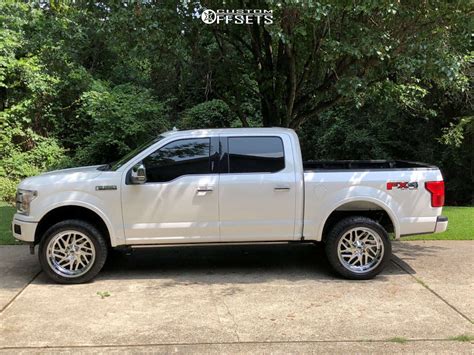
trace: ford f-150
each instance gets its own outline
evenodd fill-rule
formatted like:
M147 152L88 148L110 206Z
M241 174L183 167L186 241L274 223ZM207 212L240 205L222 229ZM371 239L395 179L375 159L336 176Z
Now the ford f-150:
M380 273L391 257L390 232L396 238L407 235L446 231L448 220L441 215L444 199L444 183L440 170L434 166L404 161L317 161L303 162L297 135L293 130L278 128L243 128L239 129L216 129L166 132L112 164L52 171L21 181L17 193L17 210L12 223L13 235L19 240L30 243L32 250L38 245L39 261L44 271L51 279L61 283L79 283L89 281L102 269L111 248L150 246L229 243L322 242L330 264L338 274L350 279L369 279Z

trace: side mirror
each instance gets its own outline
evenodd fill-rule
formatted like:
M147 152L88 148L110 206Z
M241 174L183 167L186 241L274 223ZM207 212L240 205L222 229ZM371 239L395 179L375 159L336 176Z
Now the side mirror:
M131 171L130 180L132 184L142 184L146 182L146 171L145 167L143 163L139 163L133 167Z

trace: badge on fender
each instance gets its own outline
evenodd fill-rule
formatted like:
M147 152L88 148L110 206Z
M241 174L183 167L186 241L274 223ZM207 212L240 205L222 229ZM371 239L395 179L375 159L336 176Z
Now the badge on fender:
M387 190L398 189L407 190L405 189L414 190L418 189L418 183L416 182L387 182Z

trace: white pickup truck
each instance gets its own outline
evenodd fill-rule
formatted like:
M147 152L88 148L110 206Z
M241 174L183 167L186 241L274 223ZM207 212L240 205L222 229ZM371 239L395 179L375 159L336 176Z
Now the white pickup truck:
M20 182L17 194L17 210L12 223L14 238L31 244L32 252L39 243L39 260L44 271L51 279L61 283L81 283L92 279L103 267L110 248L175 245L230 243L323 242L329 262L337 273L350 279L367 279L379 274L392 255L389 233L399 236L446 231L448 220L441 215L444 199L444 181L438 168L417 163L398 161L320 161L303 163L298 138L293 130L278 128L242 128L166 132L112 164L53 171Z

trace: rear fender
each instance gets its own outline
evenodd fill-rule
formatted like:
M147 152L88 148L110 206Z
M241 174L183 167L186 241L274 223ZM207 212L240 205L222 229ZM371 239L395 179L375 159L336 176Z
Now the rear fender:
M329 217L333 212L347 204L354 202L367 202L375 205L386 212L391 219L394 229L395 237L400 238L400 224L397 215L399 214L400 208L398 204L389 194L382 190L376 188L365 186L353 186L340 190L333 194L324 196L324 199L317 202L320 207L319 213L314 216L315 219L319 219L320 223L315 223L314 234L311 233L316 241L321 241L324 227ZM319 214L320 218L317 218ZM310 237L309 239L314 239Z

